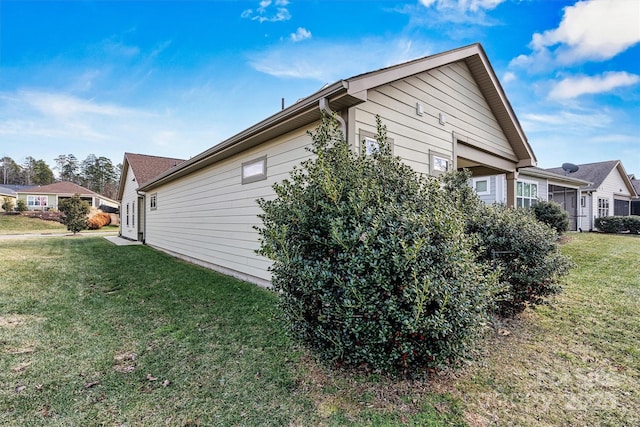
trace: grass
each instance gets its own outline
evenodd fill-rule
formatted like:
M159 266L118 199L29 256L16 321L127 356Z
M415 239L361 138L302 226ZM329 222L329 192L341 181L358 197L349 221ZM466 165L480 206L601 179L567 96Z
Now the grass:
M0 214L0 235L29 234L41 234L68 233L65 225L55 221L48 221L37 218L32 218L20 215L10 215ZM85 230L80 233L105 232L119 232L119 226L115 225L107 225L98 230Z
M36 218L31 218L19 215L12 215L0 214L0 235L17 234L34 234L57 233L66 233L66 227L62 224L55 221L47 221Z
M564 293L555 298L552 305L526 311L521 318L496 325L477 361L458 371L443 373L428 383L393 380L385 377L330 370L315 361L287 338L276 318L274 293L192 265L187 264L143 246L114 246L101 237L4 240L0 246L0 368L0 425L246 425L250 426L365 425L471 425L639 425L640 341L640 277L636 268L640 259L640 238L607 235L575 234L563 249L580 266L572 272Z

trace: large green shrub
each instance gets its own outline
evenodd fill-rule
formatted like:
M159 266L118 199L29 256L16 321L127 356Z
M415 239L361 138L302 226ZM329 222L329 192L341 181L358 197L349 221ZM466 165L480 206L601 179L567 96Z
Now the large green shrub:
M546 297L561 292L561 280L572 265L570 259L560 254L558 250L557 236L554 230L534 217L530 210L507 208L502 205L486 205L469 186L461 185L469 181L471 174L467 171L455 171L442 176L444 188L452 203L466 214L466 231L477 238L476 252L478 261L496 268L503 291L497 296L497 309L499 314L509 316L523 311L526 307L542 303Z
M25 200L21 199L18 199L16 205L16 210L19 212L24 212L28 210L27 204L26 204Z
M85 201L81 199L79 194L75 194L70 198L61 200L59 204L59 210L64 214L63 223L67 226L67 230L72 232L75 234L80 231L87 229L88 225L88 218L87 216L90 210L89 204Z
M311 134L313 158L292 172L290 179L273 186L277 196L274 200L258 200L263 211L260 254L272 259L272 284L281 295L280 306L292 334L312 348L325 360L371 370L394 373L413 374L458 361L467 354L485 323L496 280L475 261L470 240L465 234L464 216L446 198L439 182L433 178L422 178L390 153L383 128L378 120L378 139L380 151L370 156L356 154L346 144L333 119L324 117L316 131Z
M561 205L553 201L548 201L538 200L531 208L532 211L537 219L555 229L557 233L561 235L569 230L569 226L570 224L568 212L563 209Z

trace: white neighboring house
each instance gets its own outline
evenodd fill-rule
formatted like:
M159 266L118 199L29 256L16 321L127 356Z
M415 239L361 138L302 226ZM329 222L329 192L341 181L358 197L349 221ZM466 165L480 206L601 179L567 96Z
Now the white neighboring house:
M275 197L272 185L288 177L293 167L312 155L305 149L312 142L307 132L316 128L323 112L336 112L347 142L353 150L368 150L374 143L375 119L378 114L387 129L393 152L419 173L437 175L449 169L468 168L475 175L506 174L505 197L508 205L516 205L516 178L518 169L536 165L535 156L482 47L475 44L461 48L356 76L334 83L247 129L136 187L132 182L134 174L125 162L119 193L124 207L128 202L136 206L138 234L142 221L146 244L184 259L263 286L270 285L269 260L256 254L259 244L256 226L262 225L257 215L261 213L255 199ZM142 203L130 202L138 198L142 198Z
M569 215L570 223L569 229L574 232L581 228L582 214L577 203L580 199L582 186L591 185L589 181L568 176L564 173L560 174L536 167L528 167L519 170L516 187L516 207L528 208L538 200L552 200L560 204ZM472 185L476 192L485 203L490 204L494 203L503 204L507 203L505 190L506 186L506 177L503 173L499 175L476 177L472 178Z
M129 153L125 153L123 161L122 174L120 180L117 199L121 202L120 217L120 236L132 240L144 241L144 200L143 196L138 194L137 190L141 185L162 173L185 161L180 159Z
M578 170L569 174L569 177L581 179L592 183L581 188L582 193L580 201L581 223L580 228L584 230L593 230L595 218L609 216L628 216L631 212L631 201L638 196L631 181L620 160L608 161L577 165ZM552 168L546 170L555 173L560 173L563 168Z

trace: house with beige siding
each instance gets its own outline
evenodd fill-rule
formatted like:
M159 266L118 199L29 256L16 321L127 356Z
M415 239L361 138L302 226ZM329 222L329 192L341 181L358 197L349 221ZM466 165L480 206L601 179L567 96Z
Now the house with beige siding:
M287 178L293 167L312 155L307 149L312 141L307 132L317 126L323 113L335 113L347 142L353 150L368 150L375 142L372 138L376 130L376 114L387 128L394 152L420 174L436 175L451 169L467 168L476 176L504 174L506 204L516 205L517 178L520 169L536 165L536 158L481 45L475 44L348 78L334 83L228 139L140 184L134 191L142 201L137 209L144 217L144 227L138 230L146 244L189 261L262 285L270 284L269 260L255 254L259 244L255 226L261 226L256 199L275 197L272 185ZM121 181L122 200L125 204L125 189L134 190ZM127 171L122 178L131 180L131 174Z
M138 240L143 241L144 237L144 222L145 216L144 201L144 197L138 193L137 189L144 184L160 174L176 166L185 160L179 159L148 155L129 153L124 153L122 172L120 180L117 198L121 205L120 214L120 236L132 240Z
M567 212L570 221L568 230L577 231L581 226L581 217L582 213L579 206L579 202L581 195L581 187L590 185L591 182L573 177L565 173L561 174L552 172L536 167L522 168L518 175L516 186L516 207L527 208L533 205L537 200L555 201ZM503 173L499 175L473 177L471 184L481 199L488 204L506 204L506 177Z
M617 160L608 161L577 165L577 171L569 173L569 177L580 179L591 182L591 184L581 187L580 210L580 222L579 227L583 230L594 230L595 218L610 216L627 216L631 214L631 201L638 196L631 180L625 170L621 161ZM561 173L563 168L552 168L546 170L555 173Z
M36 210L45 211L58 209L60 201L71 198L77 193L82 200L86 201L90 207L99 208L102 206L117 209L119 206L118 202L72 182L66 181L61 181L55 183L39 186L34 186L16 191L17 200L24 200L28 210L32 211Z

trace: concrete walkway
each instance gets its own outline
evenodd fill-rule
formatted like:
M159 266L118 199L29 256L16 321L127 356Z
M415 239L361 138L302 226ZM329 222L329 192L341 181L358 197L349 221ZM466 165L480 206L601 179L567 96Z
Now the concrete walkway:
M109 240L112 243L118 246L138 245L142 245L142 242L138 241L129 240L116 235L117 236L105 236L105 239Z

